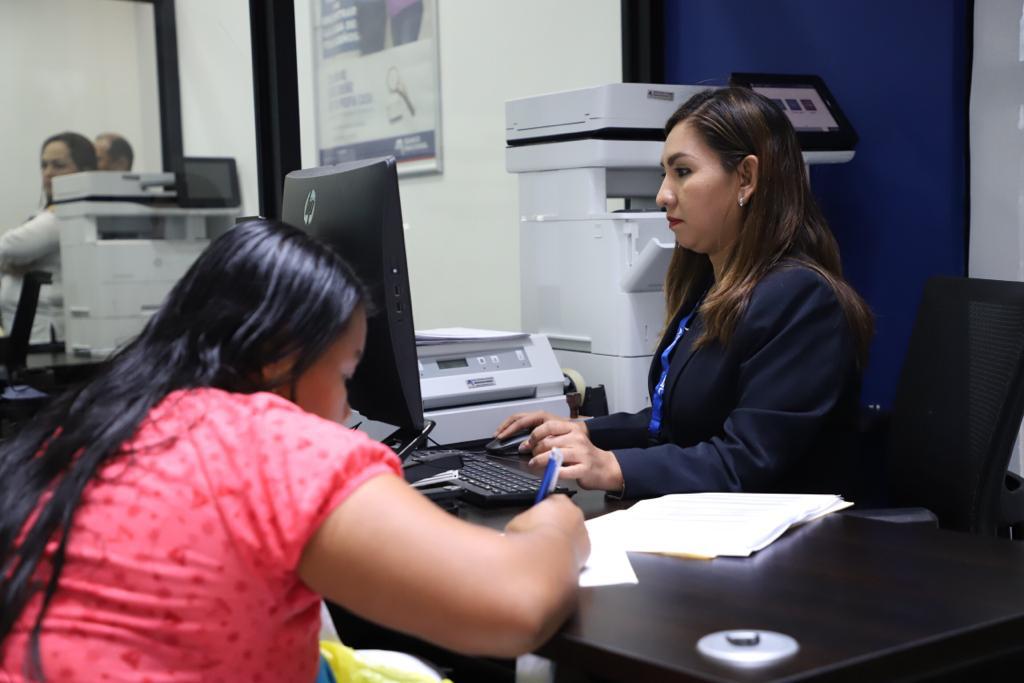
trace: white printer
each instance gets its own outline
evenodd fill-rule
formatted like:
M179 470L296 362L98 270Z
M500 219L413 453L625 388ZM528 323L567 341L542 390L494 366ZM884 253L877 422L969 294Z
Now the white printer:
M679 105L704 87L676 85L613 84L604 86L513 100L506 103L506 170L518 174L519 186L522 329L547 335L561 365L579 371L589 386L605 384L610 411L637 411L648 405L647 376L650 358L659 339L665 310L662 283L675 241L654 201L660 183L663 124ZM629 211L613 211L608 200L628 201Z
M542 334L457 329L417 331L417 349L424 417L437 423L430 437L442 445L489 438L500 423L513 413L541 410L569 417L561 369L548 341Z
M68 353L104 357L137 335L177 281L213 238L231 228L239 207L182 208L176 205L175 176L170 173L135 173L92 171L56 177L53 181L55 212L60 219L60 245L64 291L65 321L65 345Z

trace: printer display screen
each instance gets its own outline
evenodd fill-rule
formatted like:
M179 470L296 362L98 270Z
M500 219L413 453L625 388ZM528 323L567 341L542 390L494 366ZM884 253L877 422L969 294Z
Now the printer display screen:
M846 118L821 77L813 74L789 74L733 73L730 77L729 84L747 87L772 100L787 117L795 130L802 151L849 151L855 148L858 138L853 126Z
M831 114L817 89L810 85L801 85L795 84L782 87L754 84L753 90L773 100L787 115L796 131L820 131L829 132L839 130L839 125Z
M464 358L459 358L455 359L438 360L437 363L439 369L463 368L468 367L468 361Z

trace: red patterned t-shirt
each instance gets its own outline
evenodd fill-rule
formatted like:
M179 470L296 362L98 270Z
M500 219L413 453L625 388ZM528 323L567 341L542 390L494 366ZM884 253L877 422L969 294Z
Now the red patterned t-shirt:
M269 392L247 395L204 389L174 392L152 410L121 456L105 467L88 486L75 519L59 587L44 618L41 645L44 673L52 681L190 682L194 681L313 682L316 673L319 597L303 584L296 571L304 545L329 513L365 481L381 473L400 474L399 462L390 450L363 435L303 411L292 403ZM37 595L2 648L0 681L21 681L28 636L41 600Z

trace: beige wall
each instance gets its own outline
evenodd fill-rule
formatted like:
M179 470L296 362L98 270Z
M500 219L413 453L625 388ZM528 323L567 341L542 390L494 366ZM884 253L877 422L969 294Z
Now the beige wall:
M516 179L504 171L504 101L512 98L621 80L620 3L616 0L438 0L444 170L440 175L401 178L401 190L415 319L418 328L458 325L518 329L520 323L517 194ZM245 0L176 0L185 153L195 155L228 155L237 157L246 214L258 212L248 8ZM313 85L311 0L295 0L303 166L316 166Z
M520 329L519 265L519 239L516 180L504 168L504 102L510 98L621 81L620 3L616 0L438 0L444 173L400 179L415 321L418 329L443 326L465 326L507 329ZM306 0L296 0L296 15L304 166L316 165L310 10Z
M970 203L969 276L974 277L1024 281L1024 2L1020 0L987 0L974 5L974 46L970 109ZM1024 440L1020 439L1010 469L1024 475L1024 460L1021 456L1021 444Z
M123 134L135 148L136 169L161 170L154 20L152 5L114 0L0 0L0 121L2 160L0 164L0 232L20 224L40 206L41 186L39 159L41 142L52 134L70 130L92 138L101 132L112 131Z
M184 155L190 156L229 156L236 158L244 215L257 215L259 211L251 50L248 1L244 0L175 0Z

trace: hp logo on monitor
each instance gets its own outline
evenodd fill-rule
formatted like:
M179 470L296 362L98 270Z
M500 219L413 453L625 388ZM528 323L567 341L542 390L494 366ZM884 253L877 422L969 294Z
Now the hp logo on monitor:
M303 219L305 224L309 225L313 219L316 207L316 199L317 195L315 189L312 189L307 196L303 211Z

